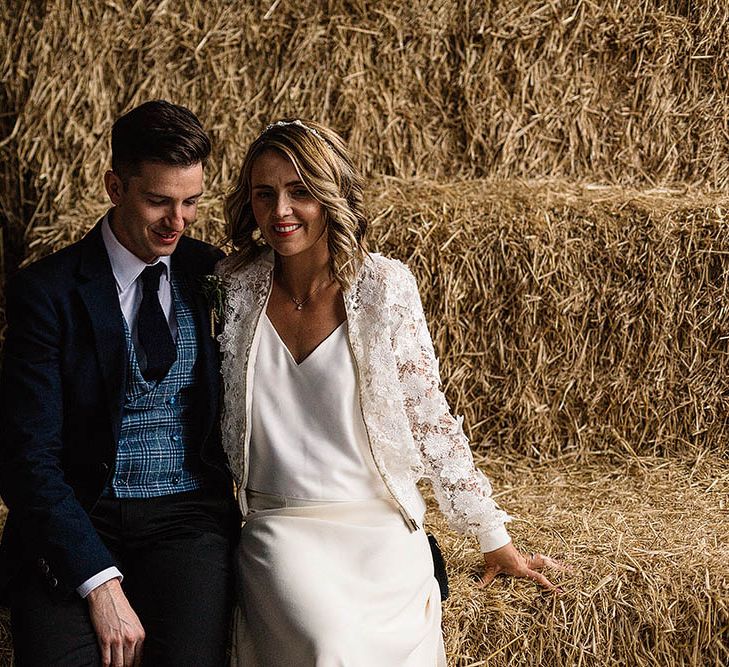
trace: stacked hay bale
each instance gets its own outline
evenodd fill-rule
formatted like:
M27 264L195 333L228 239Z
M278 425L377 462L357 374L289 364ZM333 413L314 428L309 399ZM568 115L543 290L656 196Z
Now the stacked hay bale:
M567 592L559 598L539 594L529 582L499 582L482 592L471 581L479 560L472 543L450 532L434 514L432 523L445 547L455 592L444 608L447 646L452 665L722 665L729 659L728 499L729 487L729 334L727 197L720 193L729 179L727 152L727 6L724 0L607 2L523 0L300 2L169 2L17 0L0 8L3 51L0 190L6 270L79 238L105 209L100 177L108 165L108 130L116 115L150 97L164 97L195 109L211 132L216 149L207 172L208 195L193 233L214 241L223 238L222 201L249 141L273 118L289 115L316 118L343 131L369 179L374 248L405 260L419 280L450 401L464 418L477 458L493 479L501 502L516 518L512 531L522 547L562 555L576 570L559 580Z
M316 118L343 130L366 172L409 178L553 177L639 185L685 181L721 189L729 178L726 151L729 64L725 56L729 9L724 0L607 2L524 0L391 0L339 0L266 3L181 0L177 2L86 1L82 2L12 0L1 7L3 44L2 85L8 108L3 119L3 158L18 162L19 175L2 194L1 206L14 224L42 226L98 190L98 173L106 167L108 125L120 112L150 97L161 96L193 106L212 132L216 149L210 172L212 186L227 186L239 163L242 149L272 117L291 115Z

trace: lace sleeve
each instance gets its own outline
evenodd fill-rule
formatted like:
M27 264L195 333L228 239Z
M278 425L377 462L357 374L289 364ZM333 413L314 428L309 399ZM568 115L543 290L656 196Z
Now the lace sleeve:
M397 276L394 321L398 323L392 330L392 342L403 392L405 409L413 436L421 455L426 477L430 480L439 506L451 526L460 532L477 535L484 552L509 542L503 524L511 518L497 506L491 495L491 486L484 474L475 467L468 441L462 429L462 418L453 418L441 387L439 369L415 280L411 273L403 266L402 274Z

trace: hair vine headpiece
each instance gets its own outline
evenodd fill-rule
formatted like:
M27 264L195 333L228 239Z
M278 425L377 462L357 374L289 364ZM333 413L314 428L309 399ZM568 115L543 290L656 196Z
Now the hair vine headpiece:
M263 130L262 135L266 133L274 127L283 127L293 125L303 128L306 132L310 133L326 143L326 139L315 129L305 124L299 119L295 119L290 121L280 120L270 124Z

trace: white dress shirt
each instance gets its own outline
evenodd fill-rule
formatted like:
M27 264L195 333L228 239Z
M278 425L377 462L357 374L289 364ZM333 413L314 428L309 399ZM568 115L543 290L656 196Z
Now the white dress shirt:
M102 223L102 236L110 261L112 270L116 283L121 309L128 327L132 334L132 338L140 365L143 369L146 365L146 357L138 342L137 321L137 315L142 298L142 288L141 283L138 279L144 269L161 262L165 267L160 279L159 300L170 327L173 339L176 339L177 329L177 324L173 309L170 276L171 257L164 256L149 264L140 259L121 244L115 236L109 223L108 213Z

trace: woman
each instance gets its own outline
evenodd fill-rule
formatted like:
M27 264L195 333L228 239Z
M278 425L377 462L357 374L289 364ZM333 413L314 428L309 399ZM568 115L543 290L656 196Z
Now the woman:
M244 522L238 556L240 591L233 663L247 666L409 666L446 665L440 628L440 598L427 539L422 528L425 506L416 486L418 478L429 478L440 506L454 528L477 535L485 558L484 582L501 572L530 577L549 589L555 587L535 569L554 562L542 556L524 557L513 547L504 525L509 517L495 505L487 479L475 468L460 422L451 416L441 389L436 360L413 276L401 262L366 252L362 183L339 135L313 121L283 120L268 126L249 148L235 189L226 202L226 217L236 253L218 266L226 285L226 318L221 339L225 396L223 427L226 450L239 486Z

